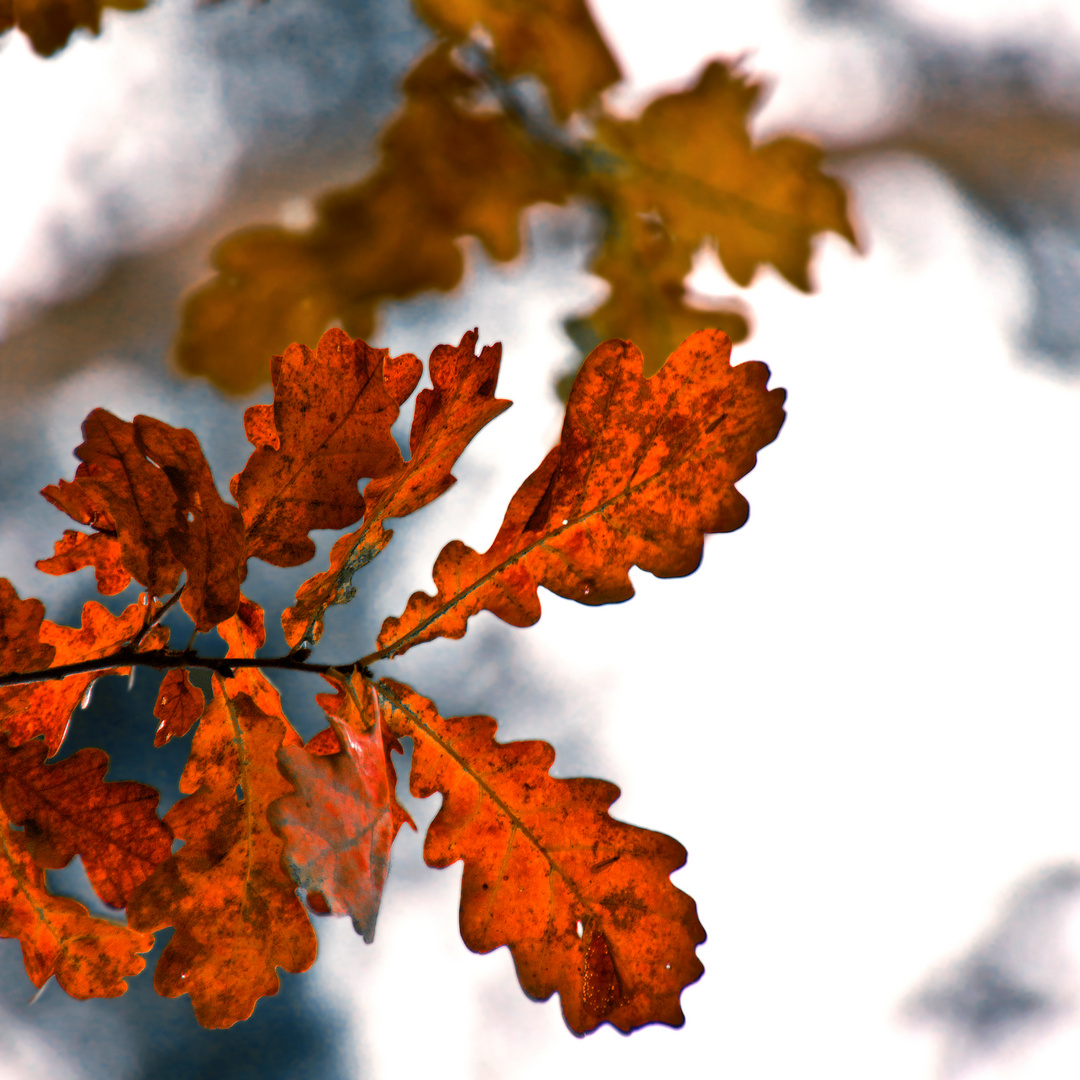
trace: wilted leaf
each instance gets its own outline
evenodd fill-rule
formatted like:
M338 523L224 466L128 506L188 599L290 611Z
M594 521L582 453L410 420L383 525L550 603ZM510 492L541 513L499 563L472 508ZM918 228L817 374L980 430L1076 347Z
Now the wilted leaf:
M530 626L540 617L539 586L588 605L622 601L634 595L628 572L635 565L660 577L686 576L699 566L705 533L730 532L745 523L749 507L733 485L755 465L757 451L775 439L783 419L783 390L767 390L768 367L756 362L730 367L730 341L720 331L701 331L684 342L655 377L643 378L641 353L630 342L608 341L592 352L580 371L568 402L561 440L513 497L492 547L482 555L455 540L441 551L433 572L438 594L413 593L401 618L386 619L379 637L379 657L399 655L414 645L439 636L462 637L469 617L484 608L514 626Z
M434 348L428 363L433 386L417 396L410 438L410 458L392 474L370 482L364 490L366 511L362 528L338 540L332 549L329 569L305 582L296 594L296 604L284 612L282 620L287 640L292 647L306 639L313 643L321 637L323 615L330 605L347 602L356 591L351 584L353 575L383 550L393 534L384 528L384 521L413 513L442 494L455 481L450 470L476 432L510 406L510 402L494 398L501 357L501 345L485 346L478 358L475 353L478 331L467 332L457 348L444 344Z
M17 747L38 735L43 737L50 756L58 751L65 735L71 715L92 683L103 675L127 675L130 668L116 668L108 671L72 675L55 682L39 682L0 689L0 730ZM146 623L147 609L142 603L129 605L119 616L114 616L101 604L91 601L83 606L81 627L77 629L58 625L48 621L41 623L40 637L52 654L52 662L41 664L40 668L55 667L108 656L136 635ZM168 639L168 629L156 626L140 646L145 650L163 647Z
M703 970L694 950L705 938L693 900L670 883L670 875L685 862L685 850L672 838L616 821L606 812L620 792L613 784L591 779L554 779L548 773L556 755L548 744L534 740L497 744L493 719L483 716L441 718L432 703L401 684L384 679L378 684L392 732L415 740L410 788L420 798L440 791L444 801L424 840L425 862L440 868L464 859L460 920L462 937L469 948L482 954L509 945L522 987L529 996L543 1001L558 991L566 1020L572 1031L582 1035L607 1021L624 1032L655 1022L679 1026L684 1022L679 1000L682 989L699 978Z
M388 297L406 297L426 289L450 290L460 280L464 264L458 238L474 234L494 258L506 260L519 254L521 243L520 213L539 201L562 202L570 191L574 164L562 149L536 142L516 118L480 107L471 99L481 84L455 64L445 43L423 58L405 80L406 108L383 134L381 164L369 178L355 186L330 192L318 202L316 223L304 234L266 226L228 236L212 256L218 276L192 294L186 303L176 349L180 366L194 374L205 374L226 390L243 393L266 380L268 357L283 352L291 342L313 342L336 316L353 337L370 338L377 304Z
M412 821L395 799L396 773L390 757L391 749L401 749L393 735L385 740L375 691L356 671L346 679L342 677L336 695L320 694L317 699L326 712L337 748L328 755L319 752L323 747L284 747L277 752L281 772L296 790L273 803L268 814L273 829L285 841L284 860L294 882L308 893L310 905L321 914L350 915L356 932L369 944L373 941L380 901L389 866L391 844L402 823Z
M222 1029L249 1017L259 997L275 994L280 986L276 967L295 973L306 970L315 959L316 941L310 922L281 863L282 843L271 831L265 815L271 802L291 790L277 769L276 752L283 746L297 746L301 742L278 708L272 716L258 707L246 693L235 694L219 677L214 678L214 695L194 734L191 755L180 782L184 797L169 810L164 821L184 843L128 900L129 925L151 931L174 925L176 932L158 961L154 985L163 996L191 995L196 1017L203 1026Z
M236 613L240 597L240 583L245 554L244 523L240 510L221 499L198 440L190 430L174 428L149 416L137 416L134 421L135 439L142 452L164 471L172 487L176 500L172 523L166 534L171 549L187 572L186 585L180 603L199 630L205 632Z
M155 747L160 747L169 742L171 738L184 736L204 712L205 702L202 690L192 684L186 669L171 669L163 678L154 710L154 715L159 721L154 740Z
M0 739L0 803L12 824L25 828L26 849L38 867L53 869L65 867L76 854L81 857L88 877L100 898L111 907L123 908L130 893L171 853L172 834L157 816L158 790L134 781L104 782L109 760L104 751L87 748L56 764L45 764L46 746L37 739L14 750Z
M45 884L45 872L29 857L26 834L12 830L6 816L0 810L0 937L19 938L28 977L39 988L54 974L60 986L74 998L117 997L127 990L126 978L138 974L146 964L140 955L153 947L153 936L104 919L90 916L85 906L73 900L48 894Z
M105 8L132 11L144 8L146 0L0 0L0 33L17 26L29 39L35 51L41 56L50 56L66 46L71 35L76 29L85 28L95 35L99 33L101 17Z
M418 11L436 30L457 42L466 38L478 23L492 36L495 69L505 78L529 73L538 76L548 88L555 111L563 118L591 103L601 91L619 80L622 74L592 19L585 0L534 0L512 3L501 0L413 0Z
M314 354L306 346L292 344L271 366L275 396L272 427L266 405L249 408L245 424L255 449L242 472L232 480L232 491L240 507L247 532L247 553L278 566L299 565L312 557L316 548L307 535L311 529L341 528L358 521L364 514L364 500L357 489L359 480L392 474L403 463L400 451L390 432L399 411L384 382L383 367L387 352L350 339L344 332L334 329L323 335Z
M63 537L54 544L54 556L36 562L37 569L56 576L66 575L88 566L94 566L97 590L104 595L115 595L123 591L130 583L131 577L122 562L122 549L116 537L100 531L88 534L66 529Z

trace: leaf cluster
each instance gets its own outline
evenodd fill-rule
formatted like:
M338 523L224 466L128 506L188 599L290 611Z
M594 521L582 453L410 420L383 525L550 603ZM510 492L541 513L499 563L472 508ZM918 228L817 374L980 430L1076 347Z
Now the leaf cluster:
M705 937L693 901L669 881L686 856L676 840L610 817L619 789L598 779L554 779L552 747L541 741L499 743L489 716L443 717L431 699L368 668L436 637L459 638L482 609L518 627L540 618L539 587L590 605L627 600L633 565L663 577L689 575L700 562L705 534L738 529L748 509L735 487L782 425L783 391L767 389L768 371L761 363L730 364L730 339L716 329L693 334L650 379L638 348L617 338L599 345L586 360L569 397L561 439L511 499L502 527L486 553L450 542L434 565L435 595L415 592L399 616L387 618L371 651L339 669L311 661L327 608L353 598L352 578L392 541L386 522L420 510L453 484L452 468L472 437L510 404L495 397L501 347L477 348L477 331L435 349L426 365L431 385L416 396L407 458L390 431L425 367L411 353L394 357L334 328L311 350L295 343L272 361L274 401L247 409L243 424L253 452L222 499L194 433L142 415L128 422L97 408L85 420L75 475L42 493L77 523L38 566L51 575L93 568L100 592L115 595L134 578L146 591L118 615L91 600L77 628L48 622L42 605L0 582L0 935L20 939L29 977L40 987L51 975L76 998L121 995L159 930L176 928L157 965L154 984L163 996L189 995L202 1025L222 1028L250 1016L259 997L277 992L277 968L301 973L315 961L316 941L309 915L348 915L364 940L372 941L394 836L413 821L397 801L394 753L412 739L411 792L444 799L423 846L429 866L464 862L460 916L463 941L478 953L508 945L524 992L542 1000L557 992L569 1027L581 1035L606 1022L626 1032L651 1022L681 1024L680 993L703 972L694 950ZM91 748L57 761L71 716L96 679L140 665L165 671L148 735L158 747L195 729L178 802L158 818L156 790L138 783L106 780L107 755ZM264 612L242 592L250 558L289 568L314 557L311 529L351 529L333 546L327 567L304 583L281 619L292 651L278 658L257 655L265 641ZM265 672L277 668L324 676L333 692L317 695L328 726L304 744ZM98 896L127 920L94 917L81 904L49 892L45 871L65 865L79 854ZM170 648L164 619L175 605L228 646L224 659ZM212 673L209 702L189 677L199 667Z

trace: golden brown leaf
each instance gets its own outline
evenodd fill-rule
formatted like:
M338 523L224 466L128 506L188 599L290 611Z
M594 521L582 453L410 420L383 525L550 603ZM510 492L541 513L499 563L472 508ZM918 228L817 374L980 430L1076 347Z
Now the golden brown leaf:
M215 675L213 697L196 730L180 786L187 795L170 809L164 820L184 843L128 900L128 918L132 927L153 931L174 925L176 932L158 961L154 985L163 996L190 994L197 1019L204 1027L225 1028L251 1015L258 998L278 992L277 966L296 974L314 963L317 943L310 922L281 863L282 843L271 831L265 816L270 803L291 790L277 768L276 751L301 742L281 712L266 713L245 693L236 693Z
M370 482L365 489L366 512L362 528L336 541L330 556L330 568L305 582L296 594L296 604L283 613L282 622L291 647L306 639L313 643L321 637L323 618L328 606L347 602L356 591L351 584L353 575L384 549L393 533L383 527L386 520L411 514L440 496L455 480L450 471L477 431L509 407L509 401L494 398L501 357L501 345L485 346L478 358L475 353L478 331L466 332L458 347L440 345L430 354L429 371L433 386L418 394L410 437L410 458L392 474Z
M560 443L514 495L492 547L482 555L456 540L442 549L433 572L438 594L413 593L401 618L387 618L379 637L379 657L399 655L415 645L439 636L461 638L470 616L485 608L515 627L532 625L540 617L539 586L586 604L620 602L634 595L628 572L635 565L660 577L685 576L699 566L705 534L737 530L746 520L749 506L733 485L755 466L757 451L775 439L783 419L783 390L767 390L768 368L759 362L730 366L730 341L719 331L699 331L680 346L659 373L646 380L642 375L642 355L632 343L615 340L600 345L585 361L570 395Z
M165 746L171 738L184 736L201 716L206 706L202 690L192 684L186 669L171 669L163 678L154 710L154 715L159 721L154 740L155 747Z
M574 166L563 150L535 142L515 118L477 108L470 98L481 85L456 65L445 43L423 58L405 80L406 109L384 132L381 163L375 173L357 185L328 193L318 202L316 223L304 234L266 226L228 236L212 256L217 277L188 297L176 346L179 366L194 374L203 374L234 393L252 389L266 379L267 359L294 342L313 342L337 316L351 335L367 339L373 331L376 305L385 298L409 296L426 289L448 290L459 282L464 267L458 238L474 234L495 259L511 259L521 250L520 212L537 201L562 202L569 193Z
M324 746L284 747L278 752L279 768L296 791L275 801L267 814L273 828L285 843L283 859L293 881L308 893L309 905L320 914L350 915L356 932L369 944L373 941L382 892L389 868L391 845L402 823L414 824L395 798L396 775L390 752L401 747L394 737L384 732L375 690L355 670L348 678L327 676L338 692L316 696L327 713L335 746L330 753L323 752Z
M97 590L104 595L115 595L123 591L130 583L131 577L122 562L122 549L115 536L102 532L88 534L66 529L63 537L54 544L54 556L36 562L36 567L43 572L58 576L74 572L87 566L94 567Z
M705 938L693 900L670 883L670 874L685 863L685 849L670 837L613 820L606 811L620 793L614 785L594 779L555 779L548 774L556 754L541 741L495 742L496 722L485 716L442 718L432 703L402 684L383 679L377 686L387 708L387 722L396 735L415 740L410 790L422 798L440 791L444 801L424 840L425 862L439 868L464 859L460 920L462 938L471 950L484 953L509 945L522 987L529 996L543 1001L558 991L567 1025L581 1035L607 1021L625 1033L652 1022L681 1026L680 992L703 974L694 950Z
M145 455L166 474L176 498L172 523L166 534L171 550L187 572L186 585L180 603L199 630L205 632L236 613L240 595L240 582L245 553L243 518L239 510L221 499L198 440L190 430L174 428L149 416L137 416L133 423L136 443Z
M67 898L52 896L45 887L45 871L35 864L27 849L27 836L12 829L5 814L0 809L0 937L20 939L27 975L39 989L53 975L61 987L74 998L117 997L127 990L126 978L138 974L146 964L139 954L151 950L154 937L101 918L91 917L84 905Z
M100 21L105 8L132 11L143 8L147 0L0 0L0 33L17 26L29 39L35 51L41 56L50 56L66 46L71 35L76 29L85 28L96 36L100 31Z
M490 34L494 48L494 67L505 78L529 73L538 76L548 88L555 111L562 118L589 105L602 90L620 80L621 72L591 17L585 0L452 0L414 0L418 13L440 32L454 41L464 40L478 23Z
M111 907L123 908L129 895L171 852L172 834L155 813L159 797L156 789L134 781L104 782L109 760L104 751L86 748L59 763L45 764L46 745L36 739L14 750L0 739L0 803L12 824L25 829L26 849L38 867L52 869L64 868L76 854L81 857L88 877L99 897Z
M402 465L401 453L390 432L399 408L388 392L382 371L387 351L372 348L362 341L352 341L342 330L332 329L324 333L314 354L303 345L293 345L273 361L272 374L275 395L272 429L268 421L267 406L252 406L245 427L255 448L245 467L231 482L247 531L247 553L278 566L295 566L312 558L316 547L307 535L311 529L343 528L362 518L365 502L358 489L360 479L390 475Z

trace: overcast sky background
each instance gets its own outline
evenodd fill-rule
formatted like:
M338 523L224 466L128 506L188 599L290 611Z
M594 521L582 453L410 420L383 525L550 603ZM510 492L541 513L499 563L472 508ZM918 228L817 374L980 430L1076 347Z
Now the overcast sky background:
M600 775L623 788L616 816L675 835L690 853L675 882L695 898L710 939L700 950L707 974L683 994L686 1027L570 1037L554 1000L538 1005L522 996L505 949L481 958L466 951L455 929L460 868L427 871L411 834L398 841L374 945L365 947L346 921L321 921L318 965L233 1032L183 1035L188 1001L71 1003L54 987L28 1009L29 982L17 983L18 946L5 941L0 1077L143 1077L198 1063L206 1076L365 1076L378 1080L690 1075L891 1080L1057 1078L1080 1069L1080 887L1076 645L1080 383L1023 344L1035 294L1022 251L933 167L898 154L846 164L864 254L826 237L815 260L816 295L801 296L769 271L741 291L704 257L694 282L703 293L744 296L757 329L735 360L762 359L789 393L787 425L741 486L752 507L744 530L708 541L701 571L676 582L634 573L639 595L628 604L589 610L546 595L539 625L518 631L482 614L462 642L435 642L382 669L434 696L444 712L490 712L506 737L546 737L558 748L557 775ZM73 619L87 585L32 570L64 525L33 491L71 472L81 416L101 404L126 417L143 410L197 430L223 482L244 460L239 404L167 370L168 319L145 333L110 325L98 344L59 355L35 337L25 337L37 305L90 288L116 255L198 268L220 223L270 216L285 200L289 170L309 150L321 167L297 172L299 191L357 168L423 32L391 5L325 5L320 26L311 27L298 0L249 9L240 0L197 14L170 0L139 16L109 15L102 38L79 40L52 62L35 59L17 37L0 47L0 100L0 144L9 163L0 175L0 330L18 345L0 353L6 400L0 437L0 564L24 594L43 596L53 617ZM495 532L509 496L558 435L560 408L550 388L573 354L560 321L594 303L603 286L584 272L589 221L579 209L533 213L529 254L511 267L490 264L471 244L469 279L461 293L392 306L375 344L421 353L478 325L482 342L505 342L500 394L518 403L474 441L451 493L406 525L355 603L328 620L327 659L353 659L357 641L429 582L434 555L453 536L483 550ZM905 56L863 21L810 22L782 0L745 5L666 0L659 23L656 6L605 0L593 6L632 81L616 98L627 110L658 89L680 84L710 56L747 53L746 66L776 82L759 131L804 130L842 141L887 130L911 95ZM1080 67L1080 5L1061 2L909 0L899 10L939 40L982 48L1001 40ZM294 574L253 573L256 596L279 601L326 558L325 536L315 563ZM321 726L308 684L283 686L290 712L309 733ZM301 1050L256 1062L268 1016ZM437 797L414 807L421 826L435 814ZM349 139L336 139L334 118L348 108ZM114 691L88 713L107 722Z

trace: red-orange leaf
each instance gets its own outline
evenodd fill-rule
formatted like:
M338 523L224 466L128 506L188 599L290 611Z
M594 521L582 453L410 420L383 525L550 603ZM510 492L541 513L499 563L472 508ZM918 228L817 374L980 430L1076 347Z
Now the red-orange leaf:
M7 579L0 579L0 672L26 672L50 667L56 648L40 636L44 617L44 605L37 599L20 600L15 589Z
M59 576L74 572L87 566L94 567L97 589L102 595L115 595L123 591L131 581L131 576L122 564L122 549L115 536L102 532L87 534L72 530L65 530L64 536L54 544L54 556L36 562L37 569L49 574Z
M273 424L269 423L268 406L252 406L244 423L255 449L242 472L231 483L248 532L247 553L278 566L296 566L312 558L315 548L308 535L309 530L346 527L363 517L364 503L357 486L361 479L388 475L400 467L403 459L390 431L399 407L388 391L382 370L388 351L373 348L335 328L324 333L315 352L296 343L271 362L274 389Z
M0 689L0 731L7 736L12 745L20 745L37 736L42 736L51 756L57 752L63 740L72 713L92 683L105 674L128 674L129 668L73 675L54 682L39 682ZM142 603L129 605L119 616L115 616L99 603L90 600L83 607L81 628L75 629L44 621L41 625L40 637L52 655L51 663L40 664L41 669L108 656L137 634L147 616L147 609ZM161 648L168 640L168 629L157 626L141 645L143 649Z
M81 857L88 877L101 899L112 907L123 908L129 895L171 852L172 834L155 813L159 797L156 789L134 781L104 782L109 759L103 750L79 749L73 756L55 764L45 764L46 746L37 739L14 750L0 739L0 803L12 823L25 829L27 850L39 867L54 869L65 867L77 853Z
M60 986L74 998L117 997L127 990L126 978L138 974L146 964L139 954L151 950L153 937L107 920L90 916L85 907L74 900L50 895L45 886L45 871L35 864L27 850L27 836L11 829L6 816L0 810L0 937L19 938L28 977L39 988L54 974Z
M100 408L89 413L83 424L84 442L75 450L82 463L76 473L75 484L82 488L93 505L103 506L113 521L122 550L123 564L130 574L147 588L152 597L164 596L175 590L182 568L168 541L168 533L175 525L175 493L164 471L149 462L136 440L134 425Z
M240 595L241 568L244 562L244 523L239 510L221 499L198 440L190 430L174 428L149 416L136 416L134 424L136 442L145 454L164 471L177 498L171 525L166 535L173 552L187 571L187 580L181 603L199 630L205 632L236 613Z
M462 637L470 616L485 608L515 626L531 626L540 617L539 586L586 604L620 602L634 595L628 572L634 564L660 577L685 576L699 566L705 534L737 530L748 517L748 505L733 485L755 466L757 451L774 439L783 421L783 390L767 390L768 368L756 361L730 367L730 340L719 330L692 334L651 379L642 376L642 355L632 343L613 339L597 347L585 361L570 395L560 443L514 495L496 539L488 551L481 555L456 540L442 549L433 572L438 594L414 593L401 617L385 620L379 639L380 655L391 656L437 636Z
M288 642L293 646L306 639L313 643L321 637L323 616L330 605L347 602L356 591L351 584L353 575L384 549L393 534L383 526L386 519L407 516L434 500L455 482L450 470L477 432L511 405L509 401L494 397L501 357L501 345L485 346L478 358L475 353L478 331L466 332L459 346L439 345L429 358L429 372L433 386L418 394L410 438L410 458L393 474L371 481L365 489L366 514L361 528L337 541L332 550L329 569L305 582L297 593L296 604L284 612L282 620Z
M277 750L301 743L278 707L272 714L262 710L247 693L237 693L215 676L214 695L195 732L191 754L179 787L188 795L170 809L164 820L184 843L128 900L129 924L151 932L172 925L177 930L158 962L154 984L163 997L190 994L197 1019L204 1027L224 1028L250 1016L259 997L275 994L279 987L277 967L296 973L306 970L315 959L316 943L311 924L281 863L282 843L271 831L265 816L270 803L291 790L277 768Z
M163 678L154 710L154 715L159 721L154 740L155 747L163 747L172 737L183 737L204 712L205 702L202 690L192 684L186 669L171 669Z
M522 987L529 996L543 1001L558 991L566 1022L579 1035L607 1022L626 1032L653 1022L681 1026L680 992L703 974L694 950L705 938L693 900L670 883L670 874L685 863L685 849L670 837L616 821L606 812L620 792L614 785L595 779L555 779L547 773L555 758L553 749L543 741L495 742L496 722L485 716L443 718L430 702L398 682L383 680L376 685L387 707L387 721L394 734L415 740L410 790L422 798L441 791L444 801L424 840L426 863L440 868L464 859L460 920L462 937L469 948L482 954L509 945Z
M369 944L373 941L381 897L389 867L391 845L400 825L410 818L393 796L397 777L390 759L391 748L401 749L393 735L385 739L375 690L355 671L347 680L343 678L336 694L319 694L317 700L327 713L335 745L330 755L318 752L324 747L284 747L277 753L281 772L296 790L274 802L268 816L273 829L285 841L284 862L294 882L308 893L309 904L321 914L350 915L356 932Z

